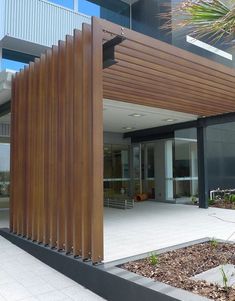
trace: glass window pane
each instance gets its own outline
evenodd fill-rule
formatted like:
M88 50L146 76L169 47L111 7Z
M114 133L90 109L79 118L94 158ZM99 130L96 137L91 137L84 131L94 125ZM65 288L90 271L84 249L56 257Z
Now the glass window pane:
M114 23L119 24L125 27L130 27L130 5L120 0L111 0L107 1L97 0L79 0L79 12L92 16L97 16L110 21Z
M190 175L190 159L189 144L187 141L181 140L177 140L175 141L174 164L174 177L189 177Z
M129 164L130 156L130 149L129 145L117 145L105 144L104 147L104 193L105 197L112 197L119 194L129 194L130 178Z
M78 6L79 12L80 12L90 16L95 16L100 17L100 6L92 2L94 1L83 0L79 0L79 8Z
M8 143L0 143L0 208L8 208L9 206L8 201L8 197L7 199L5 198L9 196L10 178L10 144Z
M195 127L190 129L181 130L175 132L174 155L174 194L175 198L189 197L198 194L198 171L197 148L196 131Z
M147 147L147 177L150 178L154 178L155 175L154 170L154 144L148 144Z
M63 6L68 8L73 9L73 0L65 0L67 1L63 0L49 0L49 2L55 3L55 4Z
M20 71L19 70L24 68L25 64L26 66L27 64L19 62L6 59L2 59L2 69L5 70L3 69L8 69L16 71Z

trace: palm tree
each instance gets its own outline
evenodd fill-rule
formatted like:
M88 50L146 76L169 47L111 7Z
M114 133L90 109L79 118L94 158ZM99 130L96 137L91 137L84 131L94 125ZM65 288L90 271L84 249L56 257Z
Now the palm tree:
M165 29L178 29L186 27L189 31L189 34L197 38L201 38L205 37L213 42L223 41L232 42L234 38L235 34L235 0L184 0L169 13L161 14L162 18L166 19L166 21L162 27Z

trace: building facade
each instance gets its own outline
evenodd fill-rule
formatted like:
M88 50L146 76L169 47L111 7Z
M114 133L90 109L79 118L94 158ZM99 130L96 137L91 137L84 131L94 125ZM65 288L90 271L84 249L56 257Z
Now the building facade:
M104 97L104 196L109 197L119 194L123 191L130 196L142 193L147 194L150 199L167 202L181 202L188 201L193 196L203 195L201 207L207 207L207 199L209 191L218 188L234 188L235 179L234 156L235 151L234 126L235 120L229 109L215 121L206 121L204 127L199 126L196 120L205 118L203 112L193 114L180 111L170 107L167 109L148 106L140 106L126 102L125 96L120 96L117 91L115 99ZM218 45L228 55L222 56L215 52L208 51L208 47L202 43L199 47L194 41L190 41L186 31L177 32L171 31L167 32L161 29L163 21L158 14L171 10L176 3L169 1L141 0L137 1L117 0L104 1L100 0L87 0L69 1L70 8L63 7L49 1L37 0L23 0L19 3L13 0L0 0L1 28L0 41L2 64L6 64L10 61L16 61L26 64L38 57L45 51L59 40L63 40L66 34L72 35L74 28L82 29L82 23L91 23L90 15L94 15L143 34L223 64L233 68L233 49ZM11 97L9 79L12 71L2 71L0 94L0 114L5 116L1 121L2 127L10 123L5 114L10 112L10 101ZM166 101L173 98L165 89L165 77L159 77L159 87L162 97ZM214 98L223 100L224 95L219 88L214 92L208 92L210 99ZM148 98L155 98L154 94L153 83L147 83L149 88ZM198 152L198 139L202 139L204 144L204 153ZM178 98L183 94L180 84L175 89ZM134 78L129 86L135 98ZM199 185L199 171L205 178L203 183ZM8 142L5 134L0 134L2 143ZM196 91L192 87L191 95L197 102ZM229 90L225 95L231 101L232 96ZM121 60L124 54L114 59ZM203 171L198 168L203 162ZM110 85L114 83L114 74ZM2 172L6 171L5 165ZM204 133L203 137L199 136Z

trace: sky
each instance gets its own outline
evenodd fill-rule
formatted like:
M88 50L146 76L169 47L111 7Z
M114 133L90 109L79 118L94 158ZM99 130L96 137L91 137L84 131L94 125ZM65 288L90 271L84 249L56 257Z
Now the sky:
M10 144L2 143L0 143L0 171L9 171L10 167Z
M100 14L100 10L99 6L90 2L86 0L78 0L79 2L79 12L83 13L87 15L94 16L99 16ZM3 58L2 65L2 69L20 70L20 69L24 67L24 64L22 63L11 61L4 59ZM73 9L73 0L49 0L47 1L52 2L59 5L64 6L70 9Z

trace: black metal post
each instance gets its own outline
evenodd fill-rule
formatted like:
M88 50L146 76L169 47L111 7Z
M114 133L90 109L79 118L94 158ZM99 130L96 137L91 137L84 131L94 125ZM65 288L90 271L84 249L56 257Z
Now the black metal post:
M208 208L208 200L209 196L208 185L208 181L207 160L207 151L206 142L207 144L206 137L206 127L201 126L197 128L197 138L198 158L198 182L199 202L199 208Z

